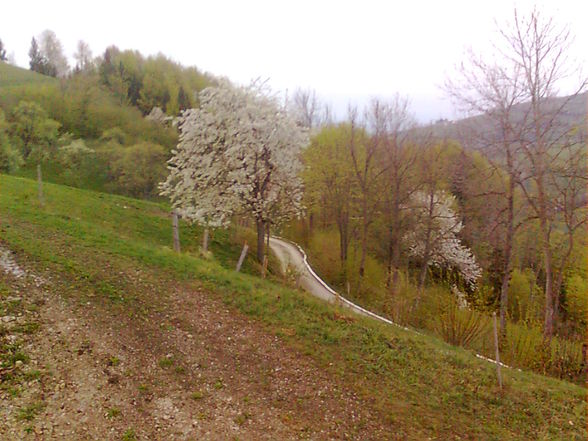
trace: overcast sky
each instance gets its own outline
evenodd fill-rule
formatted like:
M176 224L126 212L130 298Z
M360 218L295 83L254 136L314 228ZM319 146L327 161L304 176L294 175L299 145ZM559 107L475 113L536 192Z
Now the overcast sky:
M413 111L423 123L441 117L456 117L439 87L461 59L465 48L470 46L479 52L486 51L496 36L495 20L502 23L511 18L514 5L526 12L536 3L539 9L554 17L558 23L569 24L576 38L572 54L585 62L588 52L588 0L566 0L537 2L504 0L482 1L420 1L416 0L388 1L219 1L77 1L35 1L17 0L2 3L0 36L9 54L13 51L18 65L27 67L31 37L47 29L55 31L71 60L78 39L86 40L96 56L112 43L123 49L137 49L145 55L162 53L185 65L194 65L204 71L225 76L238 83L247 83L253 78L267 78L274 89L291 91L298 87L315 89L324 100L332 103L337 113L343 114L349 100L360 105L373 96L388 97L397 92L410 97Z

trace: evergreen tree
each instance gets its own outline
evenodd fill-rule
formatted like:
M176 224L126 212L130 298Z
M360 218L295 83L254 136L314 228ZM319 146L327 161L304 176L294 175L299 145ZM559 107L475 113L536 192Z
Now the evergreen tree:
M55 66L49 64L47 60L43 55L39 49L36 39L33 36L31 43L31 47L29 51L30 65L30 70L37 72L41 74L50 76L55 77L57 73Z
M186 110L187 109L191 107L190 102L189 96L186 93L183 87L184 86L180 86L178 93L178 104L180 111Z
M6 51L3 44L2 40L0 38L0 61L7 61Z
M31 47L28 54L29 54L30 62L29 61L30 66L30 70L40 72L43 62L43 58L39 50L38 45L35 38L33 36L31 43Z

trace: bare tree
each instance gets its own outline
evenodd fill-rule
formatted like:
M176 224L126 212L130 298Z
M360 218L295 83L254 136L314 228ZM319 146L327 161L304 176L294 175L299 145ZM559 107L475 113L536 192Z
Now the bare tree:
M576 139L570 136L577 128L566 119L566 110L571 100L586 89L587 78L580 79L579 84L572 94L566 98L557 100L558 88L562 80L579 71L572 68L567 54L573 40L568 27L557 27L552 18L545 18L535 8L528 17L521 17L515 9L513 25L501 31L505 44L504 57L520 72L521 86L528 103L521 111L520 119L524 131L520 141L520 148L528 164L519 177L518 184L534 214L539 222L545 273L545 309L544 336L549 339L553 335L554 325L554 266L553 245L551 239L557 212L552 195L554 188L550 184L554 172L553 167L568 148L570 142L575 143Z
M80 72L85 72L91 70L94 66L92 52L88 44L82 40L78 40L77 47L75 54L74 52L74 57L76 61L76 65L75 69Z
M501 66L495 62L486 62L484 58L470 52L467 60L460 65L458 78L446 81L445 90L457 106L468 115L475 115L464 128L467 135L461 136L463 144L479 148L485 155L489 166L489 170L480 170L489 179L498 176L503 188L492 188L473 196L499 198L494 210L488 210L490 215L491 234L498 231L504 234L503 240L496 240L502 259L500 298L500 327L502 337L506 332L506 319L508 308L508 293L513 261L513 244L516 231L521 222L517 215L515 204L515 196L520 167L517 160L517 151L523 128L516 122L516 111L526 97L521 82L520 69L516 64L513 68Z
M465 111L483 116L472 121L479 123L478 127L467 129L476 134L475 143L485 152L491 166L489 174L504 175L504 189L491 191L492 195L502 197L504 205L497 213L496 223L503 227L505 236L502 249L504 261L500 299L500 331L505 332L509 281L512 268L513 240L517 229L523 219L517 215L515 204L517 189L522 193L534 218L540 223L541 243L545 272L545 337L550 338L553 332L554 287L552 231L556 221L554 204L558 190L554 185L554 165L570 144L570 131L575 130L566 117L566 109L571 100L586 88L586 79L582 80L573 94L566 98L556 99L559 82L570 74L566 55L572 40L568 27L558 28L550 18L544 19L535 8L528 17L522 17L514 10L514 23L499 30L503 40L497 44L495 59L489 62L472 54L459 70L460 80L447 82L446 89L451 98Z
M377 127L376 133L379 137L379 147L381 151L383 172L383 198L382 209L385 220L387 232L387 267L388 271L386 285L394 294L398 287L401 258L401 248L403 236L409 227L409 217L407 213L410 207L410 200L413 194L420 188L420 184L416 177L416 163L418 152L413 134L415 122L409 111L408 99L397 95L390 102L376 104L372 102L372 111L373 125Z
M321 103L321 101L317 96L315 90L305 89L297 89L294 93L292 101L290 106L299 124L308 129L312 132L324 125L332 123L332 111L329 105Z
M375 219L381 195L380 188L380 181L385 169L380 167L381 143L385 137L384 128L384 108L378 100L373 100L365 113L365 121L360 121L356 108L350 106L348 112L351 131L349 150L354 173L356 178L358 190L358 202L361 219L360 237L361 243L361 253L359 269L360 280L364 276L367 251L369 229ZM366 132L365 122L368 123L369 137Z
M50 30L46 30L38 37L39 43L40 51L49 64L53 66L58 77L65 77L69 71L69 67L66 56L64 54L62 45L54 32Z

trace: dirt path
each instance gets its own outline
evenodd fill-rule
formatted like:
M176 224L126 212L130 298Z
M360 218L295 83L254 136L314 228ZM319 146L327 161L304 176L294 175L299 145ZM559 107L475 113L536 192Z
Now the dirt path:
M214 296L179 284L168 286L164 293L154 285L144 298L158 297L157 307L149 308L145 300L145 314L132 314L124 309L114 309L107 303L97 301L81 302L69 294L65 297L59 275L44 274L37 276L22 262L12 261L12 271L0 271L2 317L0 337L3 365L0 393L0 439L111 440L191 440L390 439L389 428L382 425L383 418L346 386L327 376L311 358L297 352L244 316L229 310ZM130 271L120 276L134 278L141 284L140 271Z

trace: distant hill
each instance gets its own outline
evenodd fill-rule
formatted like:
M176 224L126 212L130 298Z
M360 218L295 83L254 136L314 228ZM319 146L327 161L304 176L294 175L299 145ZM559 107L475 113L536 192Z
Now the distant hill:
M488 115L477 115L454 121L440 121L424 129L430 129L435 137L453 139L458 141L468 148L482 149L486 146L473 134L485 134L484 138L491 139L498 128ZM559 113L554 123L554 127L566 128L577 127L581 130L586 131L588 110L588 92L574 96L558 97L549 99L544 108L548 111L555 111ZM527 102L514 107L513 121L520 121L530 108Z
M48 83L57 81L55 78L43 75L36 72L15 66L9 64L4 62L0 62L0 87L23 86L32 83L48 82Z

